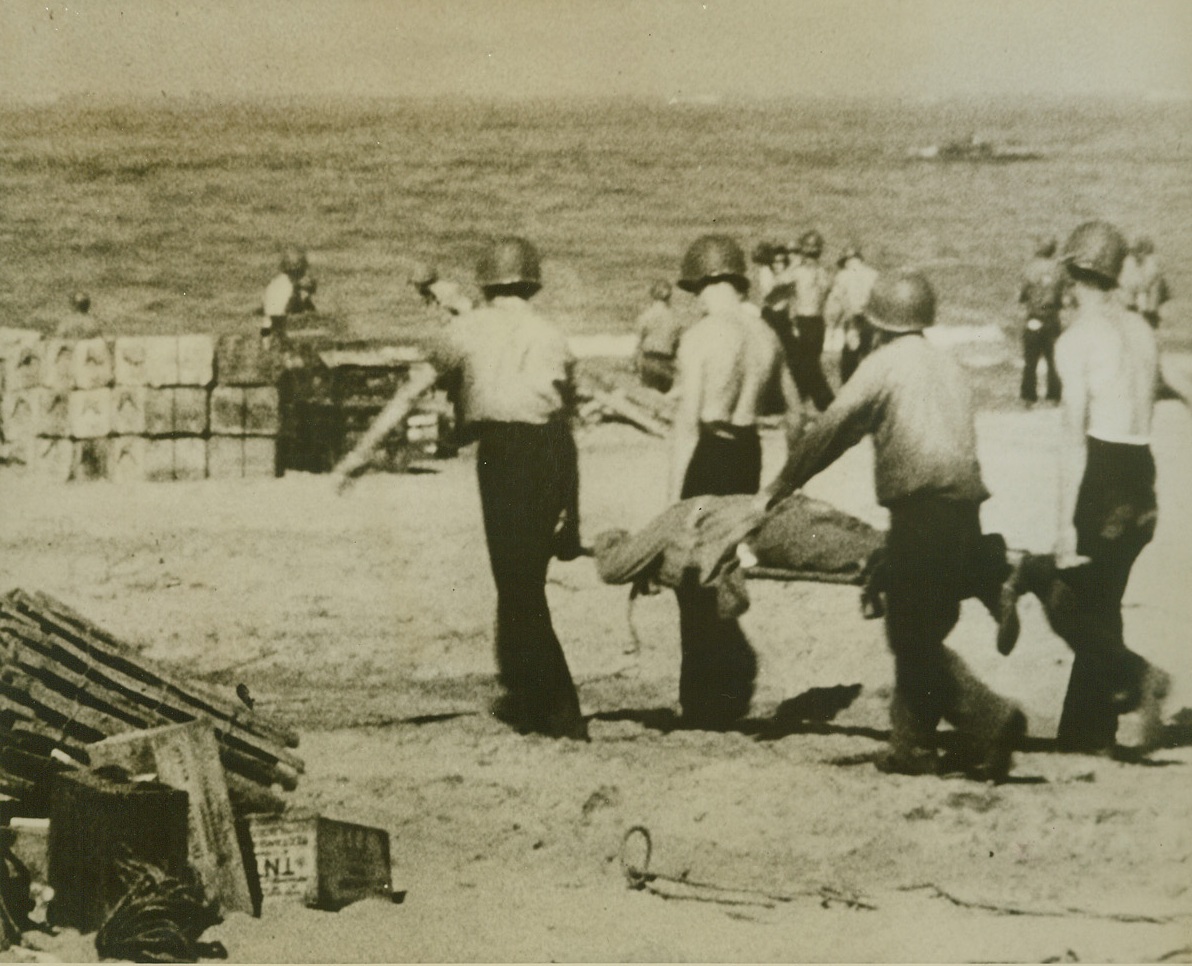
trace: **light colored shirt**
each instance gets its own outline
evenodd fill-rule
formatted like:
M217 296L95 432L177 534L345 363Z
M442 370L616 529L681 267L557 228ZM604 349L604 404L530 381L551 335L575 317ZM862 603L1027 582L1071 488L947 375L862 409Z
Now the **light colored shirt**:
M824 306L825 321L832 326L836 326L863 313L878 275L876 270L858 258L852 258L836 275Z
M830 275L822 265L813 261L806 261L793 267L791 271L791 279L794 285L794 316L810 317L822 316L826 299L831 285Z
M1075 407L1083 405L1086 435L1108 442L1142 445L1149 443L1153 405L1159 378L1159 355L1154 330L1142 317L1111 299L1102 302L1081 305L1071 323L1057 342L1055 350L1057 369L1063 383L1065 403Z
M676 354L683 329L682 325L675 312L667 303L656 300L639 315L637 322L639 337L639 351L663 355L673 358Z
M790 454L786 464L768 491L777 498L800 488L868 434L873 436L875 490L878 502L885 506L907 497L926 495L978 503L989 497L980 473L971 393L966 376L957 362L944 350L933 346L921 335L905 335L883 345L866 357L826 411L810 424Z
M459 374L458 401L465 423L510 422L544 425L562 413L570 400L574 359L562 334L522 299L500 298L489 304L453 318L430 348L429 357L439 372Z

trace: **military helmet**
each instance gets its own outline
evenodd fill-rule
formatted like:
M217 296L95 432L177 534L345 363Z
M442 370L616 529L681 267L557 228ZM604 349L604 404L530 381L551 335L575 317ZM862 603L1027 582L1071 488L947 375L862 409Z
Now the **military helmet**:
M873 286L864 313L872 325L889 332L902 333L919 331L934 324L936 302L934 292L926 277L917 271L904 270L896 273L879 275Z
M519 286L537 291L541 286L541 270L538 252L530 241L522 237L510 236L495 240L478 260L476 271L477 283L482 290L492 287Z
M710 234L700 237L689 247L681 263L681 276L678 282L679 287L688 292L696 293L707 283L718 281L728 281L744 292L748 287L746 263L743 251L734 239L726 235Z
M1055 237L1051 235L1044 235L1037 237L1035 251L1036 255L1041 258L1053 258L1057 249L1057 241Z
M1115 227L1104 221L1089 221L1077 227L1068 238L1065 244L1061 260L1070 269L1090 274L1115 285L1121 270L1128 248L1125 238Z
M855 242L849 241L841 251L838 257L837 262L838 267L842 267L852 258L863 258L860 246Z
M799 240L798 247L799 253L805 256L815 258L820 256L824 247L824 239L820 232L813 229L803 233Z
M652 299L659 301L665 301L670 299L672 294L672 287L670 283L664 279L658 279L653 282L650 287L650 295Z
M306 253L298 247L290 247L283 252L280 262L280 271L292 277L300 277L306 272L308 265Z

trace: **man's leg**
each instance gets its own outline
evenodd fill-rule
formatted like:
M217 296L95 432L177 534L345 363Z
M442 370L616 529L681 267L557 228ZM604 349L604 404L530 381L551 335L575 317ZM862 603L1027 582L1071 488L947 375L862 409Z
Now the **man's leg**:
M1043 356L1046 366L1047 400L1054 402L1059 402L1062 395L1062 383L1056 367L1055 354L1054 355L1056 335L1049 331L1044 334L1044 345Z
M1026 328L1023 333L1023 368L1020 391L1020 396L1023 401L1033 403L1037 401L1037 368L1041 353L1041 335L1039 331Z
M504 689L496 713L520 730L540 732L558 737L586 738L586 727L561 645L554 632L545 591L545 583L555 526L566 501L565 448L555 436L557 427L536 427L513 424L485 430L477 456L482 509L497 598L495 645L499 681Z
M792 371L800 394L810 399L819 411L824 411L834 399L834 394L822 369L821 360L825 335L825 323L822 317L797 316L795 322L797 335L795 364Z

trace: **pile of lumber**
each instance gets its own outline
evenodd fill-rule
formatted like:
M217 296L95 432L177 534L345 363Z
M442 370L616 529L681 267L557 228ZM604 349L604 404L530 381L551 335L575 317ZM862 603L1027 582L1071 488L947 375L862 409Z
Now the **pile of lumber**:
M298 746L297 734L257 714L235 696L225 696L213 688L169 672L142 657L138 651L48 595L15 590L0 598L0 792L18 799L32 815L45 805L49 777L59 769L90 761L86 746L114 735L205 718L212 723L233 804L254 811L281 809L282 802L273 789L294 790L305 763L290 750Z

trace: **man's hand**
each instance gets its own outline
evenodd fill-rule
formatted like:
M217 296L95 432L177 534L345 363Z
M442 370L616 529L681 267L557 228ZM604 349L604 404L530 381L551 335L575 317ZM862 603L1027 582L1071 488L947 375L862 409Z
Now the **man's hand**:
M1060 528L1055 544L1054 553L1057 568L1063 570L1077 567L1089 562L1089 558L1077 553L1077 534L1074 526L1068 525Z

